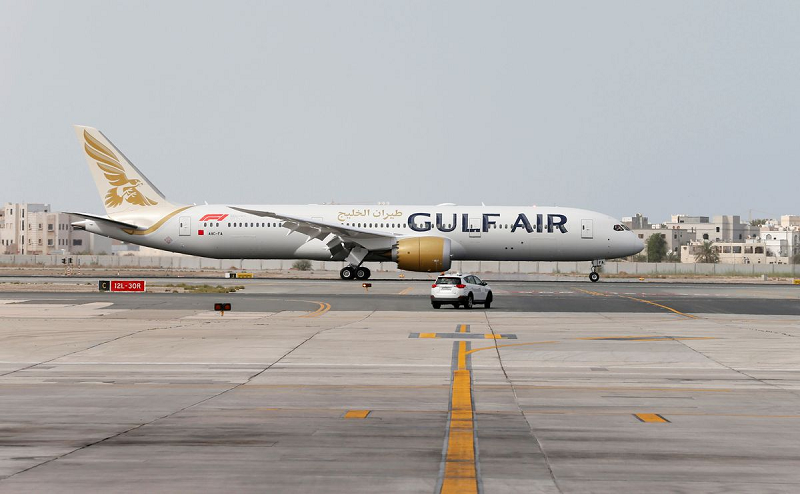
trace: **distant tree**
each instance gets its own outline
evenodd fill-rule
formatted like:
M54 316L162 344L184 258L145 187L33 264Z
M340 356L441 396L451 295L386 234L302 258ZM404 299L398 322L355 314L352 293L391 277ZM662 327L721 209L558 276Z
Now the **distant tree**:
M764 225L769 221L772 219L765 218L761 218L759 219L754 219L750 221L750 225L755 227L759 227Z
M695 258L696 262L701 263L715 263L719 262L719 255L714 247L712 242L708 241L704 241L699 247L699 251L695 254Z
M647 257L643 254L636 254L630 258L631 262L647 262Z
M665 256L663 260L664 262L675 263L679 263L681 262L681 258L679 253L672 251L668 251Z
M660 233L653 233L647 240L646 250L647 254L647 262L661 262L666 254L667 252L667 243Z
M311 261L307 260L298 260L293 263L292 268L293 268L300 271L309 271L312 269L312 265Z

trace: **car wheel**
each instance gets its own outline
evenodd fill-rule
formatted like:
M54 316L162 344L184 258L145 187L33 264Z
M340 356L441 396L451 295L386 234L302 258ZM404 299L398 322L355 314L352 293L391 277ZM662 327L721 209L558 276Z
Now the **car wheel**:
M439 309L441 307L441 303L437 302L432 302L431 304L434 309Z
M458 303L454 303L453 305L454 309L458 309L460 306L460 304Z
M484 306L487 309L489 309L493 300L493 296L491 292L489 292L485 301Z
M464 305L464 308L470 310L468 309L472 309L474 304L474 299L472 294L470 293L467 298L467 300Z

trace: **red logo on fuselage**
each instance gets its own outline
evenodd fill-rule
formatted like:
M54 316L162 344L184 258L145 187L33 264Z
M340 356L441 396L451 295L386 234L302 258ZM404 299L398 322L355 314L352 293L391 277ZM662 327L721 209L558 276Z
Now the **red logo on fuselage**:
M229 214L209 214L202 216L199 221L221 221L225 219L228 215Z

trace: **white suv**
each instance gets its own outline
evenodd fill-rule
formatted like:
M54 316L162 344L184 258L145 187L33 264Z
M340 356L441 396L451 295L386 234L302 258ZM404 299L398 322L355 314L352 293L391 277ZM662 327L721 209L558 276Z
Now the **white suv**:
M434 309L439 309L442 304L451 304L456 308L462 306L467 309L471 309L474 303L483 304L486 309L490 308L493 298L491 287L485 282L474 275L455 273L457 274L448 274L439 276L431 288L431 303Z

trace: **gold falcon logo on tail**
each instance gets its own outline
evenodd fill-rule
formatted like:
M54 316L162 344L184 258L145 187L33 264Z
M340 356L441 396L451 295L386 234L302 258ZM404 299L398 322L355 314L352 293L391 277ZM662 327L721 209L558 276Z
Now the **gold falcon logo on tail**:
M124 168L115 154L107 147L101 143L84 130L83 134L85 141L85 151L96 163L103 172L111 187L105 197L105 207L118 207L124 200L133 205L144 206L150 206L158 204L158 202L148 198L137 189L143 183L137 179L130 179L126 176Z

